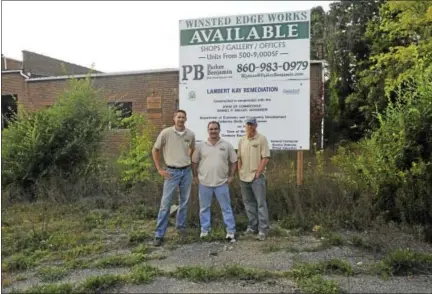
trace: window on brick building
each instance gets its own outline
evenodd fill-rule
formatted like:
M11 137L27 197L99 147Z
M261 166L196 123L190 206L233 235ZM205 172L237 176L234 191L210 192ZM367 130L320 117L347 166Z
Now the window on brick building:
M7 128L11 120L13 120L18 110L17 99L17 95L2 95L1 98L1 129Z
M132 114L132 102L108 102L108 106L116 111L121 119L127 118L131 116ZM117 123L113 122L111 122L109 128L112 129L120 129L125 128Z
M176 102L175 111L179 110L179 101L177 98Z

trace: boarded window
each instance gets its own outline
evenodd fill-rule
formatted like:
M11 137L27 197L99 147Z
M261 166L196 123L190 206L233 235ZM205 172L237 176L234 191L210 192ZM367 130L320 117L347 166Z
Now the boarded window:
M14 118L17 113L18 109L17 102L17 95L2 95L1 98L1 115L2 113L1 121L1 125L2 129L7 128L9 124Z

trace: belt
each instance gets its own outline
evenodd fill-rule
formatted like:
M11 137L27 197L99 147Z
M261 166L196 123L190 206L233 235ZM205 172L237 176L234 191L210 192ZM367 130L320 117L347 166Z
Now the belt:
M188 166L181 167L167 166L167 168L181 170L185 169L189 167L190 167L190 165L186 165Z

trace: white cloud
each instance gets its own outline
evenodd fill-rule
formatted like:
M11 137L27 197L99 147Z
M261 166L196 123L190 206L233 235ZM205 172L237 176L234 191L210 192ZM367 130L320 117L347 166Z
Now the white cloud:
M21 51L28 50L88 67L94 62L96 69L108 72L178 67L179 42L178 21L182 19L242 14L291 11L308 9L321 5L326 11L332 1L188 1L181 2L159 1L135 1L131 2L119 1L80 1L76 2L64 1L3 1L2 6L2 53L9 57L22 60Z

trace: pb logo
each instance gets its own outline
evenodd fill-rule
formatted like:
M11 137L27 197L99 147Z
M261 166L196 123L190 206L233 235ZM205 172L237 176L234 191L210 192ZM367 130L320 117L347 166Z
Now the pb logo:
M192 75L193 75L192 81L193 80L202 80L204 77L204 66L200 64L196 65L188 65L182 66L182 81L186 81L189 80L189 76Z

